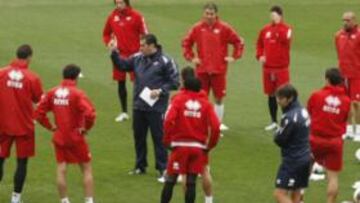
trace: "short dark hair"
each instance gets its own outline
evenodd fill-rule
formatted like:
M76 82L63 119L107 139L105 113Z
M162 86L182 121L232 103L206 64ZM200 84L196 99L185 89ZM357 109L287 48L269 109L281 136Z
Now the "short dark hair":
M153 34L149 33L150 34L146 34L141 37L142 41L143 39L147 45L149 45L154 44L157 48L161 48L161 45L159 44L158 43L157 37Z
M339 70L339 68L331 68L327 69L325 73L325 77L329 82L330 84L334 86L339 85L343 83L343 78Z
M282 86L277 89L276 93L276 97L282 98L286 98L288 99L293 98L293 100L296 100L298 97L298 93L296 89L293 85L289 84L286 84Z
M184 82L184 86L186 90L194 91L195 92L199 92L201 89L201 84L200 80L194 77L189 77L191 78L187 78Z
M278 5L273 5L275 6L272 6L270 10L271 12L275 12L281 16L283 16L283 11L282 7Z
M181 77L183 81L184 79L184 81L188 79L189 78L193 78L195 77L195 73L194 69L190 66L188 66L184 67L181 71Z
M78 65L72 64L68 64L70 65L66 65L63 70L63 78L65 79L76 80L78 77L81 71L81 69Z
M130 1L131 0L123 0L127 7L128 5L128 7L131 6ZM114 4L116 4L116 0L114 0Z
M204 10L210 9L208 10L214 10L217 14L218 10L218 6L213 2L210 2L206 3L203 7Z
M30 45L26 44L19 46L16 52L17 58L20 59L27 59L32 56L33 52L33 51Z

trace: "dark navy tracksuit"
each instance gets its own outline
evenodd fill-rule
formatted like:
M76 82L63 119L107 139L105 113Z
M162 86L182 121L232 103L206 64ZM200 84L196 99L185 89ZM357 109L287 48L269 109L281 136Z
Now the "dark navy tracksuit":
M309 140L309 129L310 121L308 112L295 100L283 109L283 113L281 121L281 125L275 135L274 141L281 149L282 162L277 175L276 186L278 188L289 190L295 190L305 188L308 186L308 180L310 173L310 168L311 162Z
M156 169L162 172L166 169L167 159L167 153L162 143L163 131L163 117L168 104L170 90L176 90L179 86L179 75L177 66L174 61L174 60L163 54L161 50L159 50L151 56L146 56L141 53L135 54L127 59L120 58L118 53L116 51L112 51L111 58L115 66L121 70L126 71L134 71L135 77L134 85L133 114L133 126L136 154L136 163L135 168L144 169L148 166L147 159L147 147L146 140L148 129L150 129L154 145L156 161ZM152 107L142 100L139 96L145 87L152 89L162 89L161 95L157 102Z

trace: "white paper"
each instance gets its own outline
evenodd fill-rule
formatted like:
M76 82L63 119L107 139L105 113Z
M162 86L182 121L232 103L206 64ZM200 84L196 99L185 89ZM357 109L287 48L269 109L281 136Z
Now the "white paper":
M151 92L152 90L147 87L145 87L140 94L140 98L144 101L150 106L152 107L157 101L160 98L154 98L156 99L151 98Z

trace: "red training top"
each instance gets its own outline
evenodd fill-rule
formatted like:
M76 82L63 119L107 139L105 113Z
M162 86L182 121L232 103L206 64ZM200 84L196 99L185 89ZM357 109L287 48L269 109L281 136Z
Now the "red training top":
M56 129L54 133L53 142L60 146L72 146L84 141L84 135L81 134L80 129L90 130L94 124L96 116L95 109L85 93L76 87L76 81L70 80L64 80L61 84L48 92L42 99L35 113L37 119L41 125L50 130L55 129L47 116L47 112L52 111L55 119Z

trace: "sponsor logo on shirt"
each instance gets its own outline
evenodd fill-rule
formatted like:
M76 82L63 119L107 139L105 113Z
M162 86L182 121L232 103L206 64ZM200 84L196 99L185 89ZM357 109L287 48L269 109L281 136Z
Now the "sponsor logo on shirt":
M7 82L7 86L11 88L20 89L24 88L23 87L23 83L22 81L24 77L24 76L22 72L17 70L13 70L8 73L9 80Z
M55 95L54 101L54 105L63 106L68 106L69 104L69 100L68 98L69 94L69 90L66 88L60 88L56 90Z
M323 111L326 112L334 114L340 114L340 110L339 105L340 107L341 103L340 99L336 96L335 96L329 95L331 96L326 97L325 102L326 103L323 107Z
M266 31L265 38L268 39L271 37L271 32L269 30L267 33Z
M214 29L214 31L212 31L216 34L219 34L220 33L220 29Z
M129 16L127 17L126 18L127 21L131 21L132 17Z
M186 110L185 108L184 115L184 116L188 117L197 118L201 118L201 114L200 109L201 109L201 105L198 101L194 100L188 100L185 104Z

